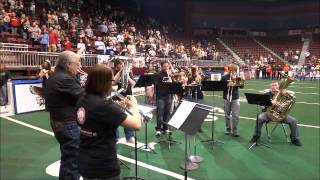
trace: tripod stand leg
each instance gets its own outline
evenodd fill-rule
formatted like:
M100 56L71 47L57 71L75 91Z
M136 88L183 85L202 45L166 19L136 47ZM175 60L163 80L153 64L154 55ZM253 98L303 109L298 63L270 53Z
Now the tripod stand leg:
M123 179L132 179L139 180L137 179L141 180L145 180L142 178L138 177L138 164L137 157L138 159L137 154L137 140L136 131L134 131L135 143L135 176L123 177Z
M120 164L121 165L125 166L127 169L131 169L130 168L125 162L120 159L118 159Z
M256 146L260 146L258 145L264 146L268 148L270 148L272 147L268 145L263 143L254 142L255 143L251 144L251 146L247 149L251 150L250 149Z
M154 153L156 154L156 151L153 149L148 145L147 134L147 123L145 123L145 145L138 147L138 149L150 150Z
M224 144L224 142L219 140L215 140L214 137L215 122L214 121L214 108L212 114L211 130L211 139L201 141L201 142L208 143L210 143L213 147L214 143L219 143Z

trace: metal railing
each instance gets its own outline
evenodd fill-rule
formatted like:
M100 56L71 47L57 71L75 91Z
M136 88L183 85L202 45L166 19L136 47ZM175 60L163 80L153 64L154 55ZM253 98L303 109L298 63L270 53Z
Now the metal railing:
M42 64L45 60L50 60L51 64L55 64L58 59L58 57L59 53L47 52L27 51L16 51L0 50L0 63L2 64L6 64L7 67L37 67ZM97 58L97 56L93 54L87 54L81 56L81 64L84 66L93 66L98 63Z
M37 67L42 64L46 60L48 60L54 65L58 59L59 53L49 52L26 51L18 51L6 50L0 49L0 63L4 64L8 67ZM150 61L156 62L167 61L174 62L178 66L184 66L189 67L192 65L196 65L200 67L209 67L213 66L218 67L222 67L227 61L222 62L211 60L183 60L179 59L159 58L154 58ZM101 60L99 56L95 54L86 54L81 56L81 65L87 67L91 67L101 62ZM119 56L115 58L128 59L133 59L132 57ZM144 67L146 63L140 63L139 67ZM110 60L110 57L106 58ZM140 58L133 58L138 59Z
M0 50L9 51L28 51L28 44L22 44L6 43L0 43Z

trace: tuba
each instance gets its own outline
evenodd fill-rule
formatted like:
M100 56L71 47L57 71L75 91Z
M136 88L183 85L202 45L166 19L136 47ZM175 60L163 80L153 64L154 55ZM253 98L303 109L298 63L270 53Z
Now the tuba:
M81 87L85 87L86 82L88 77L88 74L80 68L78 70L79 74L79 78Z
M281 80L279 85L279 89L273 99L279 103L279 106L270 106L267 110L267 115L272 121L279 122L285 119L292 108L295 102L296 97L292 94L288 92L284 94L281 92L282 90L287 88L291 82L292 83L294 80L294 78L287 76L289 75L284 75L284 79Z
M126 91L128 87L129 70L129 63L128 61L124 61L124 65L121 76L121 88L122 88Z

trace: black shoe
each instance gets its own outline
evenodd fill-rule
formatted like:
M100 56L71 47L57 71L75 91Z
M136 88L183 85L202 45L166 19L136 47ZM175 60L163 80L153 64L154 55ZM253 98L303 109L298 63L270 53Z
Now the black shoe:
M240 137L239 133L233 133L232 136L235 137Z
M250 139L249 143L254 143L259 141L260 137L256 136L253 136L251 140Z
M302 144L299 139L295 139L291 141L292 144L298 146L302 146Z

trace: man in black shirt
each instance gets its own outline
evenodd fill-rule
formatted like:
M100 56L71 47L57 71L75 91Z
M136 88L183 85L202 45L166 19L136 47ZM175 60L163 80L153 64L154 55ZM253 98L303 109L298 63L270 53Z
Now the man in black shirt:
M80 64L80 56L70 51L65 51L60 54L53 74L49 78L44 89L44 94L46 107L50 114L50 123L56 138L60 145L61 156L59 176L59 179L78 180L80 176L78 169L78 151L80 139L80 134L78 126L76 122L76 113L75 106L77 101L84 91L81 87L79 81L76 77Z
M123 107L111 100L110 96L107 98L106 96L110 95L112 82L112 70L103 65L97 65L89 72L85 90L86 94L82 97L80 99L77 104L77 121L81 129L79 155L79 170L84 180L120 180L120 167L118 161L116 147L116 130L120 125L133 130L139 130L141 126L141 120L136 99L132 96L127 96L124 103L131 113L130 115L122 111Z
M243 86L239 87L238 86L234 86L233 79L235 79L237 75L237 66L231 63L228 67L228 73L223 76L222 75L221 81L225 81L228 82L227 89L223 91L224 107L225 116L226 124L226 129L225 134L228 135L231 133L234 137L239 137L238 128L237 128L239 120L240 107L239 96L239 88L243 88ZM232 117L229 116L232 115Z
M161 65L161 71L157 73L156 81L155 85L156 93L157 116L157 124L155 128L156 132L156 136L159 137L161 134L161 132L168 132L168 126L164 123L167 123L169 119L172 102L172 97L170 93L169 92L169 88L166 84L166 83L170 83L172 82L169 71L170 71L170 64L167 62L162 62Z

